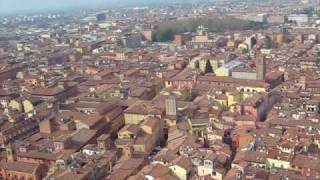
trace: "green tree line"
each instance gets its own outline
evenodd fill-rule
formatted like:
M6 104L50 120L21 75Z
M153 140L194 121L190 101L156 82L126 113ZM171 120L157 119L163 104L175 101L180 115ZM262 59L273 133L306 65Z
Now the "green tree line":
M203 26L208 29L209 32L220 32L229 31L246 30L250 30L261 29L263 25L262 23L258 23L250 21L241 20L236 18L230 17L209 17L205 18L191 18L179 20L176 20L160 24L153 35L153 41L157 42L161 42L172 41L175 35L180 33L191 32L196 32L198 26Z

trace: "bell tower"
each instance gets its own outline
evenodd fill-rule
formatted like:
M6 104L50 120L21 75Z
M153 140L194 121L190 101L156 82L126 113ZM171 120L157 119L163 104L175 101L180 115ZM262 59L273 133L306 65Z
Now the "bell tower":
M260 54L256 57L256 72L257 80L262 81L266 80L265 79L266 71L266 64L264 55Z
M10 162L14 162L15 160L14 151L13 147L11 143L10 143L6 145L6 149L7 161Z
M176 99L175 96L171 95L170 96L169 95L165 101L166 113L166 115L174 116L178 115L177 114Z

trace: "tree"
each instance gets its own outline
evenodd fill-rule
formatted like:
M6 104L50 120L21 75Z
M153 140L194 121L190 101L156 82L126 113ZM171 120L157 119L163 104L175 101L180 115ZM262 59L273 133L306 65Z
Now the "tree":
M92 172L91 173L91 177L88 179L92 180L96 180L101 179L101 172L99 168L98 168L96 164L93 168Z
M157 30L153 36L153 41L160 42L165 42L174 40L174 35L183 33L188 32L196 32L199 26L203 26L208 29L208 32L222 32L227 31L250 30L250 29L257 30L263 28L263 23L254 22L250 21L242 20L236 18L224 16L225 17L218 17L220 18L214 17L192 18L165 22L159 25Z
M209 73L213 73L213 69L211 64L209 60L206 61L205 70L205 74Z
M199 69L200 67L199 61L197 61L199 60L195 61L195 69Z
M196 98L197 94L194 92L190 90L191 91L186 92L188 93L182 94L181 99L184 101L192 101Z
M247 48L243 48L242 51L243 54L245 54L249 53L249 50Z
M175 34L172 29L168 29L170 28L166 29L162 29L157 31L155 35L155 41L159 42L163 42L172 41L174 38L174 34Z
M272 42L268 42L265 46L266 49L273 49L274 47Z

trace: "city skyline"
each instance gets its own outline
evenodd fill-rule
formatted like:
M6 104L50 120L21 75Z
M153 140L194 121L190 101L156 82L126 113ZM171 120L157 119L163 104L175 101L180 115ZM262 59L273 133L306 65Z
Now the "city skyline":
M151 5L165 4L176 3L201 2L201 0L166 0L162 1L150 0L56 0L52 1L32 0L25 1L21 0L0 0L0 14L14 14L33 13L53 11L62 11L75 9L82 8L80 9L93 8L113 8L130 6Z
M0 13L10 13L0 17L0 180L72 180L254 180L297 180L320 179L320 0L49 0L0 0Z

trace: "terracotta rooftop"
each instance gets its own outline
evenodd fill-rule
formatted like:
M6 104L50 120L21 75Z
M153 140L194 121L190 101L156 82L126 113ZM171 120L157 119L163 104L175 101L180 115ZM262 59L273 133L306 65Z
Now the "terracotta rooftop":
M29 163L21 162L2 162L4 161L0 162L0 168L1 168L12 171L20 172L25 173L34 174L40 166L40 164Z

